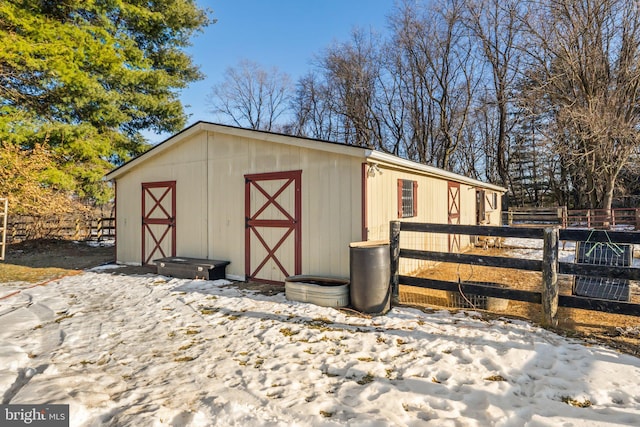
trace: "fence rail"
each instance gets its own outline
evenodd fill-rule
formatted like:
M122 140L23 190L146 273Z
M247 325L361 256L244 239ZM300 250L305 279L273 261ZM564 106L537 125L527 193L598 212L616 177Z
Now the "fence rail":
M608 211L604 209L569 210L566 217L565 222L567 227L605 228L614 227L624 225L633 226L636 230L640 228L640 209L636 208L619 208Z
M613 267L601 265L578 264L559 262L559 242L568 240L607 243L619 243L640 244L640 232L621 232L598 230L559 229L559 227L539 228L503 227L415 223L392 221L390 225L391 281L393 300L398 301L400 284L445 291L469 293L477 295L534 303L542 305L543 323L549 326L557 326L557 311L559 306L621 314L640 316L640 304L621 301L606 300L573 295L559 295L558 274L576 274L599 277L608 277L635 280L640 280L640 269L629 267ZM400 248L401 231L450 234L464 234L468 235L543 239L543 260L532 260L453 253L447 253ZM399 274L399 258L415 259L542 272L542 286L540 292L505 288L500 283L463 283L434 280Z
M111 217L91 218L53 218L55 217L44 218L32 216L21 216L19 217L11 218L7 226L7 232L6 237L8 243L15 243L26 240L42 238L48 238L101 241L115 239L115 218Z
M628 226L640 231L640 208L614 208L610 210L600 209L568 210L566 207L555 207L551 208L509 208L503 215L503 223L513 226L520 225L527 225L531 226L540 225L558 225L564 228L586 228L590 229L595 228L609 229L621 226Z
M566 207L554 207L550 208L510 208L503 214L507 217L502 222L511 226L516 225L535 225L540 224L544 225L555 224L566 227L567 210Z

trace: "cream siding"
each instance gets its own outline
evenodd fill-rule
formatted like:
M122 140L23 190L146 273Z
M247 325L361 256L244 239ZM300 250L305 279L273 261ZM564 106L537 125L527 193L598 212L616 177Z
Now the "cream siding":
M117 261L123 263L141 263L141 186L143 182L176 181L176 252L178 256L198 257L231 261L226 273L233 278L245 278L245 175L274 172L301 171L302 213L302 273L343 277L349 277L349 243L362 240L362 164L370 157L376 159L382 172L366 178L367 198L366 211L369 240L388 240L390 220L397 220L397 179L417 180L418 216L403 221L447 223L448 201L447 180L453 180L456 176L447 172L438 177L436 169L398 159L397 164L390 162L388 155L357 148L285 136L201 123L177 135L148 153L109 174L117 183ZM462 224L476 224L476 181L460 176L461 220ZM442 251L448 251L449 236L405 233L402 240L404 247ZM406 260L401 266L403 273L422 267L424 263ZM499 224L500 192L497 207L490 215L491 224ZM252 249L255 260L265 253L257 243ZM281 203L292 206L293 194L284 194ZM469 239L462 235L461 244L463 248L469 244ZM274 232L266 239L277 240L279 236ZM286 258L282 264L293 265L293 259ZM272 264L267 267L275 270L271 279L279 276ZM500 187L487 185L487 193ZM251 203L260 203L260 196L255 196Z
M477 221L476 212L477 208L476 203L476 188L472 186L461 184L460 187L461 213L460 223L468 225L476 225ZM469 236L462 236L461 243L462 250L470 245L470 241Z
M350 242L360 240L361 220L361 188L360 171L361 159L334 153L210 132L202 132L175 145L146 162L144 167L133 168L118 179L117 192L118 261L137 264L141 263L141 182L176 180L176 205L177 255L232 260L226 272L233 277L244 277L245 235L245 174L302 170L302 271L308 274L320 274L349 277L348 247ZM264 253L261 245L255 245L253 251L257 256ZM281 251L293 254L292 247L283 246ZM293 261L285 258L282 263L292 265ZM293 201L278 200L291 206Z
M412 171L395 168L391 165L377 164L381 172L367 178L368 240L389 240L389 221L396 221L436 223L444 224L448 223L448 210L449 204L448 181L441 178L419 174ZM441 234L431 234L408 232L402 232L401 244L403 248L446 252L449 251L449 236ZM410 180L418 182L417 195L417 216L408 218L398 218L398 179ZM476 225L476 198L475 187L465 184L460 184L460 224ZM427 266L429 262L414 260L403 260L400 267L401 273L408 273ZM465 250L471 243L470 236L460 235L460 249Z
M502 194L498 192L487 190L485 193L486 202L485 200L485 219L487 225L492 225L497 226L502 225L502 212L501 208L502 202ZM491 202L495 195L495 206L491 206L490 202Z
M446 201L447 193L446 182L439 179L392 168L382 165L378 165L381 172L367 178L368 240L389 240L389 225L390 221L447 223L447 210ZM401 242L403 248L448 251L448 243L446 236L433 234L402 232ZM409 218L398 218L398 179L417 181L417 205L417 216ZM402 259L400 269L400 273L408 273L421 267L427 263L414 260L408 260Z
M142 256L142 194L141 187L142 183L166 181L176 181L176 235L176 252L182 256L199 256L206 252L207 242L205 230L207 226L206 217L206 135L198 134L161 153L142 168L136 168L119 178L117 182L116 230L117 234L117 260L130 264L140 264Z
M233 260L227 269L228 273L237 276L244 276L244 250L245 227L244 194L245 190L244 175L249 174L302 170L302 271L306 274L320 274L345 277L349 276L348 246L351 241L359 240L361 195L360 186L359 159L338 154L224 134L208 132L209 150L216 154L209 157L210 191L209 216L209 241L213 244L208 258ZM282 262L292 263L288 258Z

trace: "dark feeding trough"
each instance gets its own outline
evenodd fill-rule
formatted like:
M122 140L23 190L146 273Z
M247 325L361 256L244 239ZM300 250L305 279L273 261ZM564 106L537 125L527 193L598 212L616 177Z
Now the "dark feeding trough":
M213 260L183 257L169 257L153 260L157 267L157 274L179 278L212 280L223 279L226 277L226 266L231 263L228 261Z
M614 266L621 267L627 267L631 266L633 257L633 246L629 244L615 244L595 242L577 242L576 251L576 263L584 264ZM630 281L626 279L620 279L600 277L576 276L573 288L573 294L579 296L618 301L630 301Z
M615 244L595 242L577 242L576 251L576 262L582 264L602 265L611 266L629 267L632 263L633 248L631 244Z
M574 295L603 299L619 301L630 301L630 287L629 280L623 279L616 279L596 277L577 276L575 279L574 290Z

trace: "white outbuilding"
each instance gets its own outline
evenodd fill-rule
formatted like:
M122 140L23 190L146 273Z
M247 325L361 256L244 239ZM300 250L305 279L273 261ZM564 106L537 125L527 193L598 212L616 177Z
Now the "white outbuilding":
M501 216L501 200L504 188L374 150L331 142L203 122L198 122L112 171L105 178L116 183L116 258L119 263L137 265L152 263L155 259L172 256L230 261L226 271L228 278L280 284L290 275L305 274L349 278L349 246L352 242L388 239L390 220L439 223L499 225ZM467 236L426 235L402 240L415 249L459 252L471 244ZM410 261L400 267L405 271L419 268L418 261Z

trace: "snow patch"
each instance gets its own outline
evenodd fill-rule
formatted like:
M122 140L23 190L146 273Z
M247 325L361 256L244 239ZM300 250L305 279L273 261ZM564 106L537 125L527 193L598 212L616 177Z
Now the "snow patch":
M346 311L287 301L282 293L270 296L237 287L227 280L211 281L109 274L102 270L67 277L0 301L0 393L11 403L69 403L72 425L165 426L295 426L450 425L634 425L640 417L640 359L598 346L587 346L519 320L501 319L487 321L474 312L423 311L395 306L386 316L362 317ZM622 332L636 334L637 328Z

